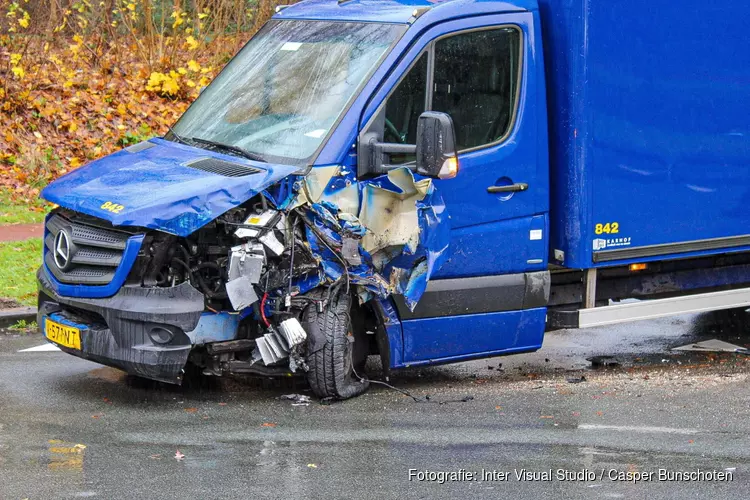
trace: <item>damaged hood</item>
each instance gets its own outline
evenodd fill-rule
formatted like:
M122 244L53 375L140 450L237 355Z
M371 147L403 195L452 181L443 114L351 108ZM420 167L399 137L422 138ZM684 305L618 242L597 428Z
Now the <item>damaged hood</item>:
M187 236L227 211L241 204L286 177L298 171L298 167L255 162L161 139L152 139L100 159L63 176L44 189L41 195L44 199L66 208L107 220L117 226L141 226L162 231L179 236Z

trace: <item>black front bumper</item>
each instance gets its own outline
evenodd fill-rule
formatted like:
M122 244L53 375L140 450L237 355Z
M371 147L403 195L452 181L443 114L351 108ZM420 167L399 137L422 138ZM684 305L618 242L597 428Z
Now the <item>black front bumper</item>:
M79 357L124 370L128 373L150 379L177 384L181 383L183 370L192 346L186 333L195 329L204 310L204 295L187 283L169 288L149 288L124 286L112 297L95 299L59 296L56 292L44 269L40 268L37 274L39 288L38 311L38 323L43 330L45 319L54 314L57 319L74 326L81 327L81 350L58 346L64 351ZM156 344L149 335L149 331L155 328L167 329L175 335L168 344Z

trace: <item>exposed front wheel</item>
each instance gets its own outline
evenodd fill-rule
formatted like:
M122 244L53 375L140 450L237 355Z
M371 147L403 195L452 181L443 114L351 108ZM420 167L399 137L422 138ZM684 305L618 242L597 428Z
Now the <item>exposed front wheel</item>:
M362 349L355 349L355 334L352 323L352 297L340 291L334 293L321 312L315 303L305 309L302 320L302 324L308 334L308 381L314 393L321 398L346 399L362 394L369 388L369 381L360 379L365 358L357 354Z

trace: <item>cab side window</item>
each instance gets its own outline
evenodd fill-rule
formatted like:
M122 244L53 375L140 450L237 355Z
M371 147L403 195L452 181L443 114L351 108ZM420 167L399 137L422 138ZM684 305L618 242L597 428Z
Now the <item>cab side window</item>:
M503 138L511 128L515 110L519 83L521 33L516 27L502 27L460 33L441 38L431 44L392 92L385 103L385 118L384 141L392 143L416 144L417 122L420 114L427 110L441 111L450 115L454 122L458 151L464 151L495 143ZM415 160L414 155L395 154L390 157L390 164L400 164ZM433 75L428 74L428 56L434 52ZM429 97L427 90L431 84L432 91Z
M515 106L518 79L520 34L514 27L467 32L440 39L435 42L435 65L432 110L444 112L451 116L455 126L458 150L471 149L496 142L509 132Z

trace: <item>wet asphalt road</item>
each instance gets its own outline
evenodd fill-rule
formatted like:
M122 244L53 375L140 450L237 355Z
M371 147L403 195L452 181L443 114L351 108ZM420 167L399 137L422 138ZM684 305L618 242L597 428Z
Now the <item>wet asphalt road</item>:
M418 396L430 395L432 403L421 403L379 386L360 398L333 405L294 406L277 398L288 392L307 393L304 384L231 380L179 390L137 383L119 372L57 352L16 352L43 343L38 335L17 337L0 334L0 498L489 498L511 495L518 498L750 498L750 409L750 360L734 354L676 354L669 347L714 337L740 344L750 344L750 333L717 324L711 315L689 316L586 331L549 333L541 352L396 373L390 382ZM733 481L659 481L658 470L695 472L702 471L732 472ZM411 480L409 470L477 474L474 480L440 482ZM586 356L613 355L621 366L607 370L590 370ZM651 473L651 482L625 481L623 474ZM558 471L594 475L566 481L557 479ZM497 471L494 481L479 478L482 470ZM534 474L527 481L515 478L522 469ZM551 470L551 481L538 475ZM469 397L471 401L438 403ZM585 382L569 383L583 375Z

